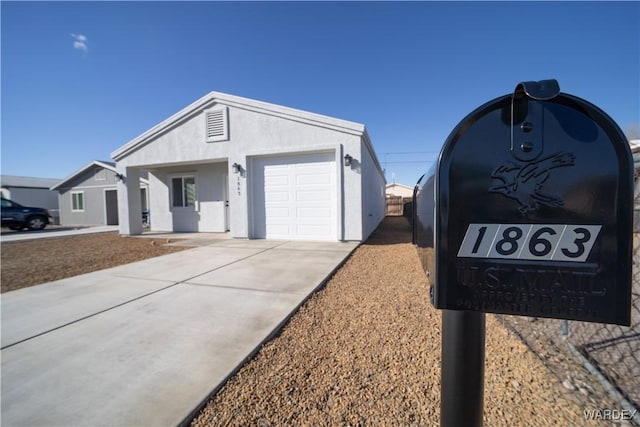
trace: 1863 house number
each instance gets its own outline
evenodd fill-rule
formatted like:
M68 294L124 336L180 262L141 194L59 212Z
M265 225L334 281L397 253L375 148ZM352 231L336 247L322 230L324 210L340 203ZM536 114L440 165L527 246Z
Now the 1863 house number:
M532 260L545 260L579 262L585 262L591 251L601 229L602 225L524 224L470 224L459 250L457 257L509 259Z

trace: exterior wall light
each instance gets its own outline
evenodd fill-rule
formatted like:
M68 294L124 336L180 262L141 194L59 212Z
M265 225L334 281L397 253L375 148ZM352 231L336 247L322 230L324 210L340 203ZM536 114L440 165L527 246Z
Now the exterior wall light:
M120 173L116 173L115 176L116 180L124 182L125 181L125 177L124 175Z
M344 165L347 167L351 166L353 158L353 157L348 154L347 153L344 157Z
M242 170L241 166L237 163L233 163L232 168L233 173L238 173Z

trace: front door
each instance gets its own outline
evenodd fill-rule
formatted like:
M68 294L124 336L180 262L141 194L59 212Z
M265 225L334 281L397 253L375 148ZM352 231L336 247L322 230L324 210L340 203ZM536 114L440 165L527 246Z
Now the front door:
M106 225L118 225L118 209L117 190L105 190L105 212L106 210L105 219Z
M228 175L226 172L223 176L223 196L225 203L224 213L225 219L225 231L230 231L230 227L229 220L230 216L229 197L228 179Z

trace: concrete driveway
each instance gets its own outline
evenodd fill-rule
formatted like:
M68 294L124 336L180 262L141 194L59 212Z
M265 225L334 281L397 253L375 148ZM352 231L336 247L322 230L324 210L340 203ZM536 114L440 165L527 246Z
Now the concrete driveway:
M176 426L187 417L273 333L318 286L322 284L356 247L356 243L289 242L260 240L218 240L206 246L3 294L1 299L2 349L1 421L4 426L102 425L121 426Z

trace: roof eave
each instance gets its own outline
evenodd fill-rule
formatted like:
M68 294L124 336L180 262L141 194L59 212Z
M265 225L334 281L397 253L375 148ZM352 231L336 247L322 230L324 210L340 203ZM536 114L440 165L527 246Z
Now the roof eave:
M372 144L369 136L367 130L363 127L362 139L372 158L376 167L380 173L386 185L387 182L384 171L380 164Z
M50 188L51 192L61 188L65 188L63 186L80 174L85 172L94 166L99 166L112 171L116 172L115 166L96 160L86 165L58 183Z
M209 104L219 103L228 106L283 118L354 135L361 136L366 133L364 125L318 114L295 109L218 92L211 92L150 129L111 153L112 159L118 161L125 157L132 152L145 145L155 138L171 129L177 124L198 113Z

